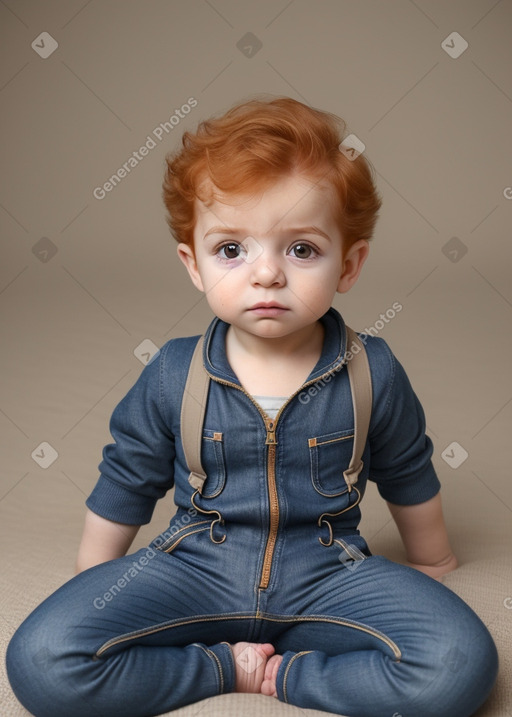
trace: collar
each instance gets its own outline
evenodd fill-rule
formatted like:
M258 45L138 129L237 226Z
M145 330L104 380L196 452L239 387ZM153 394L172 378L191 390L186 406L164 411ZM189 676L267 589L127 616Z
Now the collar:
M320 358L310 374L307 381L315 380L327 373L337 370L343 361L347 346L346 327L342 317L337 310L331 308L319 319L324 327L324 341ZM217 317L211 323L205 333L205 338L203 350L203 361L208 372L213 378L241 385L233 371L228 361L225 348L226 335L230 325Z

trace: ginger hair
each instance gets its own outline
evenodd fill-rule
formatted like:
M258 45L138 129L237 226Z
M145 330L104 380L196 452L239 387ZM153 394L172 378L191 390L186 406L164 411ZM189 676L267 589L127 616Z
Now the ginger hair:
M208 203L215 199L225 202L225 196L259 195L283 176L299 173L311 180L330 184L334 192L334 216L344 241L349 245L360 239L371 240L381 201L374 183L372 166L362 154L352 161L339 148L346 126L343 120L333 114L310 107L291 98L285 97L268 100L254 99L235 105L221 116L200 122L196 133L184 131L181 148L167 155L163 187L163 199L168 213L167 222L175 239L192 247L195 222L195 199ZM223 193L223 198L219 197L216 189Z

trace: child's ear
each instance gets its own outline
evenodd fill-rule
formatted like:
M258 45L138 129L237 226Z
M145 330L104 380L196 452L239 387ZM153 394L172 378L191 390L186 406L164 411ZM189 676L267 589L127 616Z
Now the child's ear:
M197 266L197 264L192 247L184 243L178 243L177 250L178 256L185 266L194 285L200 291L204 292L204 288Z
M358 240L347 249L344 253L342 267L342 271L337 289L337 293L346 293L356 282L359 276L365 261L369 253L369 244L367 240Z

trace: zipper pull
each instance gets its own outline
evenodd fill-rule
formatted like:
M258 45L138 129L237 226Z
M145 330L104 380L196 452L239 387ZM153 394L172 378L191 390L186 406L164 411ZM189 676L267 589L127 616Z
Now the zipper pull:
M267 432L265 444L268 445L276 445L277 443L275 433L275 421L269 420L266 424Z

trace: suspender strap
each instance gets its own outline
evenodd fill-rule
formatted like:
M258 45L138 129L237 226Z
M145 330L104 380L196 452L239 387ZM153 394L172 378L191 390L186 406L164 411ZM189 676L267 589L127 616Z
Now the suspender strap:
M202 429L203 425L210 379L204 367L202 352L204 339L201 335L193 353L183 395L180 420L182 444L187 464L190 471L188 480L192 487L201 493L206 477L201 462ZM352 329L347 326L347 350L353 355L347 362L354 414L354 436L353 451L349 466L343 475L349 489L356 483L363 467L362 456L366 444L372 409L372 388L370 370L364 345Z
M370 370L365 346L354 331L347 326L347 351L351 351L352 357L347 362L352 398L354 417L354 433L353 452L348 469L344 471L344 478L349 488L356 482L363 467L362 456L366 443L370 422L372 407L372 386Z
M201 464L202 430L209 384L209 377L204 367L202 352L204 339L201 335L193 352L182 400L180 420L182 444L187 465L190 471L188 479L190 484L201 493L206 476Z

